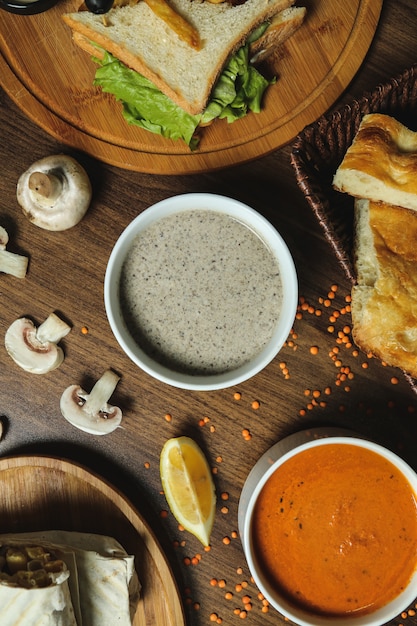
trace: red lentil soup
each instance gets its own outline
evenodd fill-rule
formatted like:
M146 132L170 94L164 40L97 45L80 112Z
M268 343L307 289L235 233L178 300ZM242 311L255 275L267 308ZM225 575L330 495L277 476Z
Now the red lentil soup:
M253 551L259 567L269 582L294 606L322 616L343 617L370 613L386 605L403 591L415 571L417 559L417 512L415 494L409 482L393 464L374 451L351 444L333 443L309 448L292 457L277 468L265 484L255 504L252 527Z

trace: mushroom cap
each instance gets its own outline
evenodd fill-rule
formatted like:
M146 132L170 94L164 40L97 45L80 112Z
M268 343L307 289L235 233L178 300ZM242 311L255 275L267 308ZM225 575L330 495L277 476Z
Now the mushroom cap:
M0 227L0 249L5 249L9 240L9 237L7 232L5 228L1 226Z
M111 433L121 424L122 418L122 411L117 407L110 406L106 404L96 413L92 414L83 409L88 394L78 385L75 384L68 387L63 393L61 397L60 404L61 413L66 420L74 426L85 432L95 435L103 435Z
M33 322L27 318L19 318L13 322L6 332L5 337L5 346L8 353L18 366L29 372L36 374L44 374L58 367L62 362L64 358L64 354L61 348L51 341L40 342L37 337L37 329Z
M84 168L73 158L67 155L60 154L46 157L33 163L20 177L17 184L17 199L25 215L34 224L49 231L61 231L69 229L78 223L84 216L90 204L92 196L92 190L90 180ZM29 187L29 179L34 173L50 176L59 181L60 192L46 198Z

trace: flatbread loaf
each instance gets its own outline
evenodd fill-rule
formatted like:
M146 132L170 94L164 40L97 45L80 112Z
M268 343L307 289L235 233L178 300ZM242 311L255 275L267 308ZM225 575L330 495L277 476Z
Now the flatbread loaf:
M389 365L398 367L417 378L417 212L381 202L377 203L364 199L355 199L355 261L357 276L357 283L352 289L352 333L355 343L366 352L370 351Z
M381 201L397 206L417 210L417 133L412 131L395 119L387 115L377 113L365 115L362 120L357 133L334 177L333 182L334 188L358 198L365 198L374 202Z

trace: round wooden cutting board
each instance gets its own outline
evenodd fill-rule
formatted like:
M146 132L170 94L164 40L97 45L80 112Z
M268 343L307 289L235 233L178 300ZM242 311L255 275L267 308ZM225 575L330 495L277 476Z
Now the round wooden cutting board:
M25 16L2 11L0 23L0 82L5 90L27 116L53 136L68 145L115 166L148 173L171 174L194 173L222 168L257 158L288 143L306 126L322 115L337 99L348 85L364 59L374 35L382 5L382 0L351 0L347 3L336 0L306 0L307 16L305 23L275 54L271 69L279 80L267 91L262 112L250 115L230 125L223 119L203 130L199 149L192 153L183 142L174 142L127 124L121 114L121 104L92 86L96 66L87 54L73 43L70 30L61 19L62 13L77 10L77 0L61 0L55 7L41 14Z
M0 533L14 533L60 529L112 536L119 541L128 553L135 555L135 567L142 586L141 597L132 626L185 626L185 618L175 580L163 552L148 525L126 498L106 482L82 467L62 459L35 456L0 458Z

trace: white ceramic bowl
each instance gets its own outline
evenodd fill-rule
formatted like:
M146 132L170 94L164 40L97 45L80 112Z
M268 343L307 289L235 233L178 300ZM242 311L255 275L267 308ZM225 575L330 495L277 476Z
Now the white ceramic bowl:
M288 337L295 317L298 295L297 275L291 255L283 239L270 222L252 208L233 199L218 195L206 193L191 193L172 197L151 206L134 219L121 235L115 245L110 256L105 276L104 289L105 307L110 326L120 346L136 365L153 377L163 382L179 388L202 391L226 388L240 383L250 378L262 370L277 354ZM249 362L233 370L205 375L194 375L176 371L159 363L142 350L133 338L125 322L121 308L119 293L120 276L127 252L136 236L155 221L176 213L194 210L208 210L223 213L237 219L258 235L275 255L279 265L283 291L282 310L271 339L260 352Z
M396 617L415 601L417 594L417 568L403 592L392 601L371 613L354 616L354 614L344 617L327 617L311 613L290 603L270 583L259 565L254 549L252 537L252 523L255 504L262 489L273 473L290 458L309 448L333 443L352 444L374 451L389 461L402 472L412 487L417 497L417 475L411 467L391 451L375 443L348 431L334 428L317 428L296 433L280 441L264 454L255 465L246 479L240 498L238 516L239 531L243 547L250 571L259 589L274 608L291 621L302 626L381 626Z

